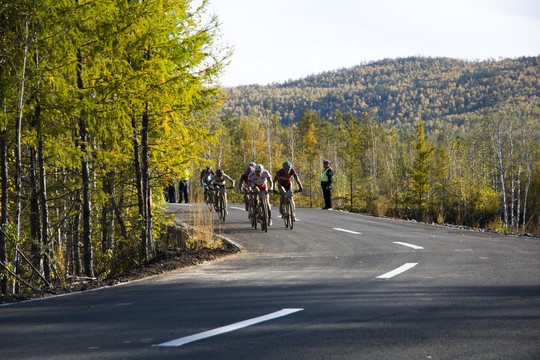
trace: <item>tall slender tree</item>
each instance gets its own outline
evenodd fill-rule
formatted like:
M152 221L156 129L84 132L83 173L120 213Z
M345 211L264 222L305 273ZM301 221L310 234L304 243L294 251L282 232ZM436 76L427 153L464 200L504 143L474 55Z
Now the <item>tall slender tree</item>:
M431 170L430 163L430 158L435 148L429 144L425 139L423 122L421 122L417 125L416 132L416 142L415 146L416 152L416 156L411 173L411 185L410 189L411 193L411 203L416 214L416 216L423 220L426 220L427 210L427 205L430 194L429 178Z

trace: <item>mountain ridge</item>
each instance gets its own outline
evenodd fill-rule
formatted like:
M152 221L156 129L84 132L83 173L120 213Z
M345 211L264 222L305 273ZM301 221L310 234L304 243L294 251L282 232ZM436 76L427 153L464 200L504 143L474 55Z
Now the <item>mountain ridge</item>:
M358 116L366 112L371 114L377 122L399 127L408 128L420 120L424 121L427 129L439 128L448 124L463 130L465 123L487 112L491 112L500 104L509 103L513 105L538 107L540 103L540 56L497 60L469 61L449 58L413 57L381 60L308 76L304 78L266 85L247 85L223 89L227 96L220 114L230 113L237 117L272 113L284 124L295 123L307 109L314 111L320 116L331 121L337 112Z

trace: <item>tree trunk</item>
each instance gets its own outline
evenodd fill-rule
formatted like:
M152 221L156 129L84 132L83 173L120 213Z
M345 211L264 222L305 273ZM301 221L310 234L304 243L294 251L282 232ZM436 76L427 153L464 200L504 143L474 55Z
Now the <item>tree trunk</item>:
M103 203L102 209L101 222L102 235L101 248L102 253L105 254L109 251L108 250L113 250L114 219L114 209L111 204L113 197L113 187L111 178L112 176L112 172L108 172L103 181L102 188L104 194L107 198Z
M80 237L81 207L81 197L79 192L78 192L75 200L77 204L75 211L75 215L73 223L71 241L72 265L73 273L76 275L80 275L82 271L82 264L80 254Z
M506 181L505 172L506 170L504 162L504 154L502 148L502 136L501 131L502 121L500 115L498 119L493 118L492 116L491 121L493 125L493 133L490 134L491 138L492 146L497 159L497 165L501 187L501 197L503 204L503 212L505 228L508 228L509 224L508 208L507 203Z
M30 148L28 152L30 155L30 170L29 175L30 181L30 212L29 216L30 230L30 238L32 239L31 246L31 260L35 268L42 272L42 260L43 256L42 254L41 237L40 216L39 193L39 187L37 157L36 149Z
M146 238L145 223L144 219L146 219L145 205L143 187L143 172L140 157L140 150L141 146L138 140L139 135L139 131L136 117L132 116L133 138L134 164L135 169L136 179L137 198L138 200L139 218L140 218L139 223L141 251L140 258L144 258L146 251Z
M1 195L0 226L2 231L0 231L0 261L5 264L7 263L7 237L4 231L7 227L8 213L8 177L7 154L8 146L7 148L6 134L6 130L3 130L0 134L0 165L1 187ZM0 292L7 295L8 279L7 274L0 277Z
M28 41L28 20L25 18L25 31L24 48L23 61L21 75L20 95L19 99L16 132L16 165L15 188L16 193L15 206L16 210L15 221L15 236L18 241L20 234L21 204L22 179L21 148L21 140L22 124L24 100L26 76L26 67L28 48L29 48ZM18 273L18 251L14 252L13 271L16 275ZM18 292L18 283L14 282L13 293ZM17 242L16 248L18 249L18 244Z
M43 147L42 125L40 115L40 106L38 102L36 113L38 114L38 134L39 138L38 143L38 159L40 194L39 202L41 207L41 240L44 248L43 267L43 274L46 280L50 282L51 280L51 271L50 258L52 258L52 248L48 234L49 224L49 219L47 197L47 177L44 158Z
M352 175L350 179L349 178L350 192L350 211L353 211L353 180Z
M82 217L83 227L83 235L84 259L85 275L88 277L94 277L92 241L91 234L91 205L90 182L89 160L88 147L88 142L87 123L85 117L86 115L83 109L79 119L79 130L80 146L83 156L81 163L82 189L83 195ZM80 90L84 89L83 76L84 67L83 64L82 51L78 48L77 55L77 86Z
M509 114L508 117L509 126L508 133L508 137L510 149L509 161L510 179L510 224L513 229L516 225L515 212L515 201L516 203L515 191L516 183L514 167L514 140L512 130L512 119Z
M145 106L145 110L142 119L141 139L142 151L142 187L144 199L144 207L145 211L144 226L145 232L143 240L144 257L147 260L151 258L153 253L152 244L152 220L151 197L149 154L148 134L149 130L148 102Z

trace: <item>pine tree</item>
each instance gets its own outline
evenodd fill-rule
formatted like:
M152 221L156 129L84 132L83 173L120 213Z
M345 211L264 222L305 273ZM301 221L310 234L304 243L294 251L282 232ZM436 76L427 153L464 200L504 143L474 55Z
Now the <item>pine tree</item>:
M366 122L368 121L368 115L366 114L359 118L351 115L344 115L338 114L336 117L336 122L338 129L338 134L337 138L338 144L337 154L343 162L343 172L349 184L349 202L350 210L354 209L355 190L354 186L363 182L362 160L365 157L367 148L368 134Z
M311 111L306 111L302 116L298 124L298 130L300 138L299 151L302 154L301 157L304 162L304 166L307 171L307 183L309 187L309 192L310 206L313 206L313 189L315 177L319 168L317 167L316 162L318 159L320 152L318 148L318 140L316 134L319 121L317 114Z
M429 145L425 138L424 131L424 126L422 122L417 125L416 132L416 142L415 146L416 152L416 157L412 167L410 189L411 205L416 217L424 221L427 221L427 206L430 194L430 190L429 179L431 171L430 158L435 148Z

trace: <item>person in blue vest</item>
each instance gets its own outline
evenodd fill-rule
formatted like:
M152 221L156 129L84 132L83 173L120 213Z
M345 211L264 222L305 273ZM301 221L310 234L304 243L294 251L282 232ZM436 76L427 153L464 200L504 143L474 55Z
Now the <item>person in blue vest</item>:
M330 160L323 160L323 165L324 167L321 178L321 185L325 204L323 208L325 210L332 210L332 198L331 193L333 178L333 171L330 165Z

